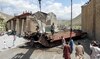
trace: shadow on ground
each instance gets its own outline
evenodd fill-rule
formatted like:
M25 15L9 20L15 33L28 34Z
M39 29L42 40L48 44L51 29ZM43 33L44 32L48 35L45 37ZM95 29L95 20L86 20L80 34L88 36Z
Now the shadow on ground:
M13 57L10 59L30 59L30 57L34 51L35 49L36 48L32 48L28 46L21 46L18 48L24 48L29 50L25 53L19 53L17 54Z
M32 54L37 48L34 48L33 46L33 48L29 46L21 46L18 48L27 49L29 50L25 53L19 53L17 54L13 57L10 59L30 59L30 57ZM73 41L75 42L76 45L78 41L79 42L82 43L83 46L85 51L89 56L91 52L90 47L90 43L91 41L87 38L82 39ZM49 52L54 52L54 51L58 53L61 53L62 51L62 49L59 49L57 52L56 49L44 48L38 48L41 50Z
M23 45L21 46L18 47L22 49L27 49L29 50L25 53L19 53L17 54L13 57L10 59L30 59L31 56L35 50L39 49L43 51L50 49L48 48L43 48L45 47L41 48L38 48L32 47L28 45Z

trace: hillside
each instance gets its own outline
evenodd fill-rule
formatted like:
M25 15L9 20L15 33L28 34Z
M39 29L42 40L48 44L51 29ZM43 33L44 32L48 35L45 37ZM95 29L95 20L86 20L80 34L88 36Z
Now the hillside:
M72 25L81 25L81 14L79 15L73 19L72 20ZM71 20L68 20L67 23L69 26L71 22Z
M3 18L5 22L12 18L13 16L6 14L2 12L0 12L0 18Z
M72 24L75 25L81 25L81 14L79 15L73 19L72 20ZM58 23L62 25L66 25L69 26L71 22L71 20L58 20Z
M67 25L68 20L57 20L59 25Z
M79 15L72 20L72 24L75 25L81 25L81 14Z

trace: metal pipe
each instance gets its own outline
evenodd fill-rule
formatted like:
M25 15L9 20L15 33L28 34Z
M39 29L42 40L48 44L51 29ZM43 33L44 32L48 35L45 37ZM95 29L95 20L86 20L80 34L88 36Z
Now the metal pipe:
M40 13L41 15L41 0L37 0L39 1L39 5ZM41 27L40 28L43 34L43 28L42 30L43 26L42 20L40 20L41 22ZM41 16L40 15L40 17L41 17Z
M93 39L96 40L96 35L95 37L96 33L95 31L97 30L95 30L96 28L96 22L95 24L96 20L96 0L93 0L93 31L92 29L93 33Z
M41 0L37 0L39 1L39 6L41 12Z
M72 16L73 18L72 13L73 15L72 10L73 6L72 8L73 2L72 0L71 1L71 19L70 30L70 40L72 37Z

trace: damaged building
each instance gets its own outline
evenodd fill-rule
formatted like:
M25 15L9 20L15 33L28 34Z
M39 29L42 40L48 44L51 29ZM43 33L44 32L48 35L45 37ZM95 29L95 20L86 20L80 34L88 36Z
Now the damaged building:
M30 33L36 32L36 27L38 24L41 30L44 26L45 30L47 25L48 26L52 24L52 23L56 23L54 24L57 25L57 21L56 16L54 13L46 13L38 11L38 12L32 14L32 13L27 12L20 15L16 16L13 18L7 21L6 25L6 29L9 30L15 30L17 35L22 35L26 32L32 32Z

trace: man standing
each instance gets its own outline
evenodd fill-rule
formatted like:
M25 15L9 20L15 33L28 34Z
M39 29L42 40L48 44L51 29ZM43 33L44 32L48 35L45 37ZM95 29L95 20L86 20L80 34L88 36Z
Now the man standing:
M63 55L64 59L71 59L70 54L71 54L71 50L69 44L68 46L68 41L65 46L64 44Z
M39 32L39 28L40 29L38 25L36 27L36 31Z
M76 59L84 59L84 49L80 42L78 42L78 44L75 49L76 51L75 56L76 54Z
M73 46L74 44L73 39L72 40L71 38L69 43L71 50L71 54L73 51Z
M66 41L64 37L62 36L61 35L62 43L62 47L63 49L65 44L66 46Z
M55 27L53 22L51 26L51 34L53 35L55 31Z
M91 45L90 43L90 48L92 51L91 55L91 59L100 59L100 48L99 48L97 43L96 42L95 40Z

